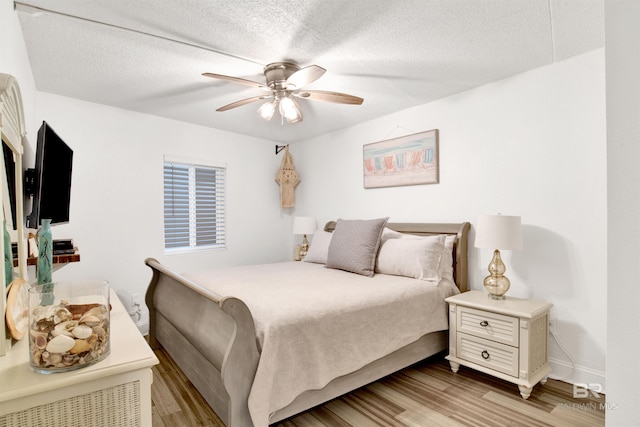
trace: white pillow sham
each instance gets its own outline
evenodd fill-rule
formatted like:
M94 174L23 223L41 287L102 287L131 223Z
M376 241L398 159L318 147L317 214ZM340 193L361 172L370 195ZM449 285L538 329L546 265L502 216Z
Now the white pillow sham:
M315 263L326 264L328 256L329 247L331 240L333 234L329 232L322 230L317 230L314 234L307 253L303 261L308 262Z
M431 282L437 286L441 279L440 265L445 243L445 235L423 236L411 236L389 230L390 232L384 233L377 259L376 272L378 273L410 277Z
M442 235L445 239L438 267L438 280L445 279L455 283L453 273L453 247L456 235ZM387 227L385 227L381 237L381 245L388 241L393 239L414 240L428 239L436 236L420 236L398 232ZM408 256L414 256L416 254Z
M453 263L453 248L456 236L454 235L446 235L445 240L442 256L439 269L441 278L446 279L454 283L455 283L453 272L454 272Z

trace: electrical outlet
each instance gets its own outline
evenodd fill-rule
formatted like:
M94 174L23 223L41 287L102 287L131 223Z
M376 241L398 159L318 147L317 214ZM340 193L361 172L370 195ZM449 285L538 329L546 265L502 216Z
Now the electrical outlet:
M551 333L555 333L555 329L556 323L555 319L551 319L550 317L549 322L549 329Z
M136 293L135 293L133 294L132 295L132 302L134 306L137 305L141 305L141 298L140 294Z

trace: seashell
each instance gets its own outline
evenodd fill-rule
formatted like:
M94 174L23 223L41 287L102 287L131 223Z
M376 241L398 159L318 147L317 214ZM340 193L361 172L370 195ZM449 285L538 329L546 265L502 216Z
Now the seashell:
M83 315L79 321L81 323L90 326L96 326L100 324L102 319L98 317L91 314L87 314L89 315Z
M43 333L37 333L39 334L34 334L34 344L36 348L40 350L44 350L46 347L48 342L47 337L47 335Z
M103 328L99 326L95 326L94 328L93 326L93 331L101 341L103 339L106 337L106 330Z
M81 325L76 326L71 332L74 337L81 339L85 339L89 337L93 334L93 330L90 326L83 324L79 324Z
M69 354L65 354L62 361L65 366L70 366L76 363L77 361L77 356L76 356Z
M53 329L55 325L54 325L53 321L46 318L45 318L38 320L32 328L33 330L41 332L47 332L47 333Z
M56 353L52 353L49 357L49 363L55 365L56 365L62 362L63 358L61 354Z
M74 320L69 320L61 323L57 324L52 332L52 336L57 336L63 334L73 338L72 330L78 326L78 322Z
M57 336L50 340L46 347L46 350L51 353L64 353L68 351L75 346L75 339L63 334Z
M90 344L88 345L93 346L98 340L98 336L94 333L93 333L85 340Z
M48 333L32 329L30 329L30 335L34 338L38 337L39 336L43 336L46 338L48 335Z
M70 349L70 353L73 354L77 354L85 352L91 349L91 348L88 342L82 339L77 339L79 340L75 340L75 344L74 344L73 348Z
M71 304L66 306L66 307L72 314L74 319L78 319L80 318L87 312L91 309L98 306L100 304L94 303L90 303L92 304Z
M53 317L55 323L58 323L65 322L72 319L72 314L70 311L63 307L61 307L56 310Z
M41 357L43 353L41 350L35 350L32 354L32 361L34 365L40 365L41 363Z
M106 316L107 310L106 306L102 305L98 305L94 307L93 307L84 314L86 314L93 315L99 318L103 318Z
M59 335L66 335L72 337L73 337L71 333L69 331L63 330L57 330L55 329L51 331L50 332L53 337L55 337Z

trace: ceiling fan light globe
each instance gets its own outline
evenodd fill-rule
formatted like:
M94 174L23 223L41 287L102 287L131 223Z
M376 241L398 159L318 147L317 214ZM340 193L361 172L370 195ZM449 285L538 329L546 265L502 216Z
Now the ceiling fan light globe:
M282 116L290 123L294 123L298 122L302 120L302 115L296 103L289 97L285 97L280 100L279 105L279 111Z
M301 114L297 116L292 118L286 118L287 122L290 124L298 123L299 122L303 121L303 118Z
M275 101L269 101L271 102L267 102L260 106L258 110L259 115L263 118L268 121L270 121L274 114L275 110Z

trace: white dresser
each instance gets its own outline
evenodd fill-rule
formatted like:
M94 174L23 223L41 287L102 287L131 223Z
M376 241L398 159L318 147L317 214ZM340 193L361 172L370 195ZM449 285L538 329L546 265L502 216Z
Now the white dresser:
M110 354L103 360L85 368L63 373L39 374L32 371L29 366L28 336L15 343L8 354L0 359L0 427L60 427L89 426L94 427L151 426L151 402L152 366L158 364L158 360L126 311L113 290L111 290L110 301L112 308L110 316L111 323Z
M527 399L530 395L534 385L540 381L543 385L551 370L548 363L548 336L549 314L552 304L509 297L503 300L494 300L488 297L487 293L480 291L470 291L445 299L449 303L450 323L450 349L447 358L454 373L463 365L511 382L517 384L523 398Z

